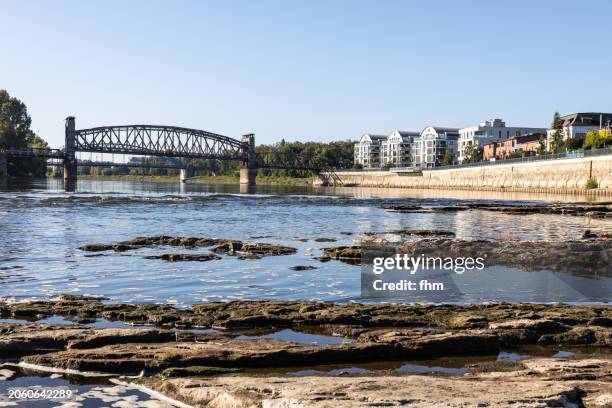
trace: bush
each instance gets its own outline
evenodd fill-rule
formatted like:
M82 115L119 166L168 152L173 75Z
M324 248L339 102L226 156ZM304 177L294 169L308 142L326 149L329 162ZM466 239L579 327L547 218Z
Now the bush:
M594 189L598 187L598 184L596 179L592 177L590 177L587 181L586 185L586 189Z

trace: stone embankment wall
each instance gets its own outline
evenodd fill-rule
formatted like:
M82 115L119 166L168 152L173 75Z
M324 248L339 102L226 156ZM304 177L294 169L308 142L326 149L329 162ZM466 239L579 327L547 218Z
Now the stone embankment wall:
M423 171L422 175L399 174L391 172L337 172L333 174L323 173L315 181L315 185L336 185L370 187L389 187L435 189L464 189L494 191L510 191L543 192L600 195L612 195L612 155L572 159L565 159L459 168L429 171ZM586 183L592 176L598 183L598 189L586 190Z

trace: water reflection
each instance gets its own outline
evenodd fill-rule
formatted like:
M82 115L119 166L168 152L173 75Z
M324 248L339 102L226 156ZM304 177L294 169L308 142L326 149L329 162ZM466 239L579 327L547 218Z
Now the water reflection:
M13 182L0 193L0 248L0 295L20 298L41 297L62 293L107 295L115 301L134 302L165 302L181 306L203 301L242 299L304 299L346 301L360 297L360 268L335 261L322 263L315 259L328 246L350 245L364 233L408 229L436 229L454 232L459 239L567 240L580 238L585 229L612 231L612 221L585 217L550 215L515 215L475 210L452 213L391 213L380 208L391 200L427 206L452 204L466 198L486 197L497 200L512 200L526 195L459 191L447 193L439 191L357 188L321 188L282 186L256 186L241 194L240 185L160 183L121 181L79 180L76 193L65 193L62 179ZM76 249L83 244L120 242L139 236L163 235L216 237L291 246L298 249L295 255L268 257L258 260L241 260L227 255L214 262L184 262L170 263L145 258L163 252L182 252L181 248L144 248L123 253L109 252L91 254ZM495 284L505 277L509 286L518 284L513 275L530 279L535 275L511 269L491 271L480 280L491 284L473 291L468 301L501 300L529 300L539 293L517 293ZM583 284L606 288L609 281L586 280ZM317 269L302 271L289 269L298 265L317 265ZM336 242L314 242L319 237L334 238ZM550 198L545 196L529 196L530 200ZM554 196L556 201L568 196Z

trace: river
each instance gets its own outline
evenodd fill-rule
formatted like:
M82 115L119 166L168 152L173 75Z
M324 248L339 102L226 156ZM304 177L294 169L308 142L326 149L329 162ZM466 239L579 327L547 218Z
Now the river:
M61 293L108 296L113 302L167 303L182 307L199 302L242 299L315 300L348 301L360 299L360 267L336 261L321 262L315 258L325 246L350 245L362 233L386 231L403 228L436 229L454 232L458 239L506 239L560 241L580 238L586 228L612 232L612 220L563 215L514 215L475 210L445 213L393 213L380 208L384 204L395 203L435 206L467 201L518 203L581 199L575 197L475 192L384 189L258 186L249 194L240 194L239 185L218 185L80 180L75 193L64 193L61 179L16 181L0 190L0 296L18 299L45 298ZM466 302L502 301L541 301L539 289L545 287L550 296L545 300L584 301L608 301L612 288L612 279L604 276L576 276L548 271L529 273L515 269L492 266L473 276L467 276ZM126 252L87 253L78 249L83 244L121 242L135 237L157 235L217 237L252 242L265 242L298 248L295 255L265 257L257 260L243 260L230 256L207 262L168 262L144 258L164 251L159 248L150 247ZM299 271L288 269L299 265L312 266L317 269ZM597 288L586 296L583 287ZM327 238L332 242L315 242L319 238ZM170 252L187 252L174 248ZM560 281L566 286L556 288Z

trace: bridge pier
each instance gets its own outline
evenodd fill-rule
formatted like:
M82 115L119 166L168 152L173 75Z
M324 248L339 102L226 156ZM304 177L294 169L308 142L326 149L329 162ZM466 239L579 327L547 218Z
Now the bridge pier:
M240 175L240 185L250 185L252 186L256 184L257 169L256 165L255 148L255 143L254 134L248 134L242 136L243 149L243 153L245 157L241 164Z
M64 189L67 191L75 191L76 187L77 177L76 143L75 121L75 117L70 116L66 118L65 125L65 149L63 173L64 179Z
M193 171L190 167L186 167L188 168L180 169L179 178L180 182L182 183L186 183L189 178L193 177Z
M0 186L7 184L8 178L8 161L6 156L2 155L0 155Z

